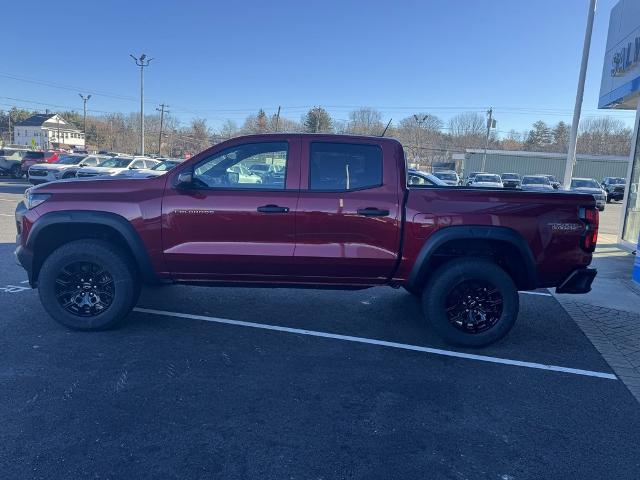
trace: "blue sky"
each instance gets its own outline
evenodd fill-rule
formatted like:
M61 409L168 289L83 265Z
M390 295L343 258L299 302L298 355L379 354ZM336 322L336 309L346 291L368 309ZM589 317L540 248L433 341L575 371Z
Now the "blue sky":
M395 122L417 111L427 111L445 119L461 111L483 110L493 105L500 131L525 129L538 118L552 123L571 120L585 25L588 0L502 0L344 1L324 0L320 2L268 1L213 2L192 0L143 2L59 0L55 3L31 0L26 17L24 4L12 1L3 6L3 44L0 71L0 108L15 105L43 109L47 106L25 101L82 109L78 92L93 93L88 109L98 112L138 111L139 73L128 54L145 53L154 59L145 73L146 111L163 101L183 123L194 117L206 117L214 128L228 117L241 124L246 115L263 107L269 114L282 105L282 115L296 120L312 105L324 105L336 119L346 119L350 108L374 105ZM617 0L598 1L582 116L600 115L597 104L610 10ZM631 124L634 114L627 112L612 113Z

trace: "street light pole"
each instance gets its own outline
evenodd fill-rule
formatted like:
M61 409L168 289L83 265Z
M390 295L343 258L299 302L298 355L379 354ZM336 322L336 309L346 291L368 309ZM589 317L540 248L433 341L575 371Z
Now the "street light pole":
M147 59L146 54L142 54L138 59L134 55L130 54L131 58L133 58L136 64L136 65L140 67L140 100L141 104L140 111L140 127L141 131L140 148L140 154L144 156L144 147L145 143L144 138L144 68L148 66L152 58Z
M86 141L87 137L86 132L86 107L87 101L91 98L91 94L89 94L85 97L84 95L80 94L79 95L80 97L83 101L83 133L85 142L85 149L86 147Z
M567 156L563 181L563 185L566 190L570 187L573 170L576 158L577 136L584 93L584 87L593 27L594 15L596 7L596 0L590 0L587 22L584 40L582 58L580 70L573 117L570 134Z
M418 169L419 165L419 161L421 157L421 135L420 135L423 123L425 122L428 116L424 115L421 119L418 115L414 114L414 118L418 127L416 138L416 145L418 156L418 161L416 161L416 166Z

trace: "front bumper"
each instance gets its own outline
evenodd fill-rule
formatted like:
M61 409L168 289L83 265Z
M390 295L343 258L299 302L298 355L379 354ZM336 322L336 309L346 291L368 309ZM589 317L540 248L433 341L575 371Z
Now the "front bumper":
M581 268L573 271L556 289L556 293L577 294L582 294L590 292L592 283L597 274L597 270L592 268Z
M34 254L23 245L22 238L23 234L22 227L22 218L27 209L23 202L21 202L16 206L15 217L17 230L16 241L16 248L14 253L17 263L24 268L28 276L29 284L33 287L34 285L32 279Z

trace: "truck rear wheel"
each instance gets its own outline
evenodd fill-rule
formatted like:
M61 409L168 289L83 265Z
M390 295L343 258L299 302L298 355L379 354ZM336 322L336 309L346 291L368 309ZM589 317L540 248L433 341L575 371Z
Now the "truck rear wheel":
M136 273L130 266L127 256L117 248L106 242L98 240L78 240L66 244L53 251L44 262L39 275L38 286L41 301L46 311L59 323L73 329L90 331L107 329L114 326L126 317L137 301L140 289Z
M445 263L432 275L425 288L422 299L425 316L437 333L448 343L466 347L480 347L488 345L504 337L513 327L519 311L519 299L517 289L512 279L502 268L489 260L470 258L462 258Z

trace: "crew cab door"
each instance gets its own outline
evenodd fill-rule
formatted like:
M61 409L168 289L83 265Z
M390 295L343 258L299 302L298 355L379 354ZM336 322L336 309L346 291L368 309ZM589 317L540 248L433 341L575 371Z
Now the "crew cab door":
M295 214L298 195L299 171L299 140L269 136L268 140L249 142L245 139L192 163L187 169L178 167L168 180L163 205L163 247L166 264L175 279L190 280L264 281L270 279L278 282L278 277L290 273L295 245ZM259 175L251 172L252 165L265 164L273 165L282 175ZM171 185L180 173L190 171L194 177L191 184L184 187Z
M399 171L392 142L379 142L374 139L338 140L333 137L323 141L321 137L302 137L301 146L302 167L301 172L301 187L296 218L296 241L295 257L299 275L319 283L384 283L392 273L398 257L401 219L401 196L398 179Z

